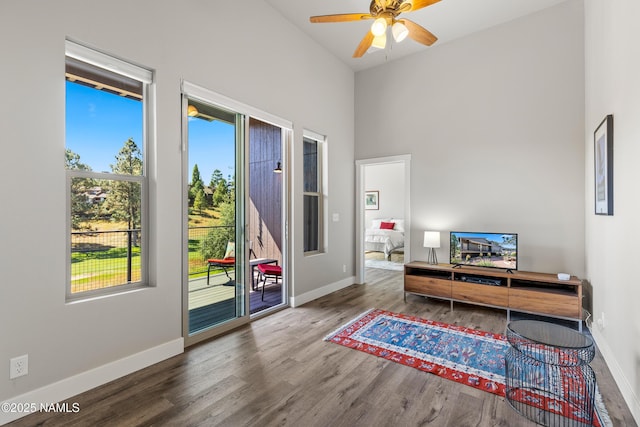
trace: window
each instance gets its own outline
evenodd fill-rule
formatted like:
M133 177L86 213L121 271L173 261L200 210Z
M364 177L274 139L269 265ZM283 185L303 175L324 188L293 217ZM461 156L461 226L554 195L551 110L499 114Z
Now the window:
M303 141L303 176L304 234L304 253L322 252L324 243L322 238L323 234L322 224L324 207L322 179L322 145L323 137L313 135L309 132L305 130Z
M67 41L65 62L66 98L65 112L66 140L65 164L68 193L68 219L69 245L67 299L74 299L119 291L145 285L147 281L146 243L148 238L146 229L147 189L146 157L149 102L152 72L72 42Z

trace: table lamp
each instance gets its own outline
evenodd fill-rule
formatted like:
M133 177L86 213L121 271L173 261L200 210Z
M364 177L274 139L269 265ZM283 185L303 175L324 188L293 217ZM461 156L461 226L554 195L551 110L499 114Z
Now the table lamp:
M428 254L428 258L427 262L430 264L438 264L435 248L440 248L440 231L424 231L424 240L423 245L425 248L429 248Z

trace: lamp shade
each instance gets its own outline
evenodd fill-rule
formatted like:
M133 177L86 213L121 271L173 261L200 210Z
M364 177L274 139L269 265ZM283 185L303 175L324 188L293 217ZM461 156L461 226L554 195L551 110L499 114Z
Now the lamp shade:
M385 18L381 17L376 19L373 23L371 27L371 31L374 36L380 36L386 33L387 25L388 25Z
M407 28L402 22L398 21L393 24L392 29L392 34L394 38L394 40L398 43L402 41L408 36L409 32Z
M199 113L196 107L195 106L190 104L187 109L187 115L190 117L194 117L198 115Z
M423 246L429 248L440 248L440 232L438 231L425 231L424 234L424 239Z
M386 41L387 37L386 34L384 34L379 36L375 36L372 42L371 46L375 48L382 49L384 49L386 45Z

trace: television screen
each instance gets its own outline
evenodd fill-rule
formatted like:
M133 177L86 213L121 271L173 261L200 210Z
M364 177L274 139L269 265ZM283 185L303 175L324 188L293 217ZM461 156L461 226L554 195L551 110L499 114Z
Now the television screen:
M500 268L510 270L517 270L517 234L511 233L490 233L468 232L452 232L450 234L450 264L459 265L466 265L482 267Z

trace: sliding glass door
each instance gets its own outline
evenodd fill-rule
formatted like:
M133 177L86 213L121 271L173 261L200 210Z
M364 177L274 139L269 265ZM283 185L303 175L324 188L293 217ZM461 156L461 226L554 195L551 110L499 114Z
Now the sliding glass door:
M248 156L249 178L248 182L249 200L247 207L248 227L247 231L250 247L250 271L249 276L252 281L252 286L249 295L250 314L255 316L285 305L287 295L286 278L285 212L284 208L286 201L284 188L287 174L283 159L283 148L286 144L287 131L276 125L251 117L249 119Z
M183 174L184 186L183 209L184 214L183 291L183 332L187 346L247 323L251 317L261 316L287 305L288 297L287 266L288 252L288 148L292 134L291 123L183 81Z
M188 218L186 229L187 311L188 337L206 333L216 327L235 323L239 319L246 317L245 300L244 199L244 119L242 115L216 106L204 100L185 96L183 106L185 112L184 131L186 158L186 194L184 198L184 205Z

